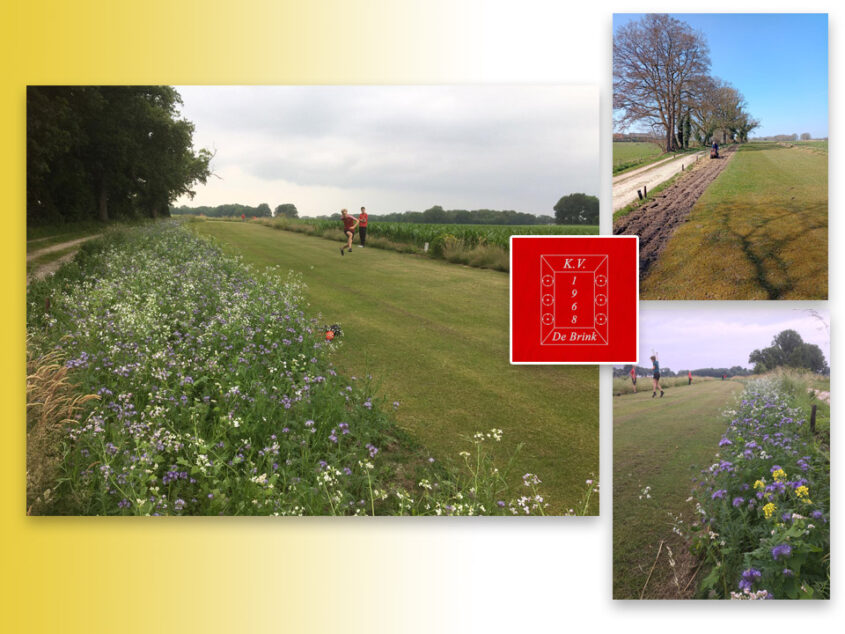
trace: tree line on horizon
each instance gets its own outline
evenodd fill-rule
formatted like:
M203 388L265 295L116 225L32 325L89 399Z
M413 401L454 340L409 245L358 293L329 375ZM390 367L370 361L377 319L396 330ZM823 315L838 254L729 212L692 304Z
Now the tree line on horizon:
M787 329L774 336L770 346L752 351L749 356L749 362L754 367L750 369L739 366L728 368L705 368L692 370L693 375L719 378L723 376L746 376L754 374L762 374L780 368L804 369L818 374L827 375L831 372L820 346L804 342L798 331ZM660 371L661 376L671 377L687 375L688 369L673 372L670 368L661 366ZM613 377L627 377L634 366L630 364L620 368L614 366ZM636 366L637 377L651 377L653 368Z
M696 145L708 145L714 140L722 143L748 141L748 134L761 124L747 112L747 104L741 92L727 82L709 74L711 62L706 38L687 23L666 14L648 14L641 19L623 26L615 33L613 41L613 108L617 115L614 126L623 131L634 125L644 126L660 137L663 148L667 153Z
M724 376L732 377L737 376L747 376L755 373L751 370L738 365L728 368L704 368L690 370L693 375L701 377L707 377L720 378ZM667 367L661 366L660 371L661 377L686 377L690 371L687 369L683 369L676 372ZM630 364L620 368L613 368L613 376L616 378L624 378L628 377L633 366ZM636 373L637 377L651 377L653 372L651 367L636 366Z
M494 210L488 209L466 210L461 209L445 210L442 206L436 205L424 211L410 211L381 214L369 214L369 221L429 224L527 225L537 225L560 224L575 225L579 224L594 225L599 224L599 202L597 197L579 193L562 196L553 208L555 215L539 215L511 210ZM209 217L276 217L300 218L295 204L288 203L277 206L273 212L266 202L255 207L238 204L227 204L215 206L179 207L171 207L170 212L175 215L203 215ZM340 221L342 215L338 212L317 216L316 219Z
M178 108L182 103L179 93L171 86L29 86L27 90L27 222L32 225L93 220L107 221L111 219L168 216L171 202L183 195L193 196L193 184L205 182L211 174L210 163L213 156L207 149L193 150L194 125L180 116Z

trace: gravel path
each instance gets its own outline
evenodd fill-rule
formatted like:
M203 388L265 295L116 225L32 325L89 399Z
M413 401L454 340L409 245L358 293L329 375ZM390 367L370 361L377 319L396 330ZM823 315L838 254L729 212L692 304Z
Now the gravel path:
M620 175L613 178L613 211L615 212L638 199L637 190L644 188L653 189L673 176L684 168L687 169L698 160L705 155L704 151L664 160Z

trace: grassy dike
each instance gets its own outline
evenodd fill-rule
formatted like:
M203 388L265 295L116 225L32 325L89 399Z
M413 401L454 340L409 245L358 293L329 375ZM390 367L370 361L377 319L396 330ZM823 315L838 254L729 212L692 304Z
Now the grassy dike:
M523 444L515 465L515 477L532 472L542 478L552 514L572 508L584 492L584 481L598 473L598 372L596 367L511 366L508 362L508 276L500 272L476 269L390 251L356 248L342 257L339 252L340 243L289 232L277 231L255 224L199 222L193 225L197 233L214 237L227 249L242 255L247 262L261 266L277 266L302 273L311 313L322 313L324 323L340 323L344 329L343 344L333 359L341 370L352 377L372 374L380 384L378 392L390 401L399 401L398 423L432 452L435 458L455 460L473 432L494 428L502 428L501 458ZM598 512L598 499L594 496L591 510Z

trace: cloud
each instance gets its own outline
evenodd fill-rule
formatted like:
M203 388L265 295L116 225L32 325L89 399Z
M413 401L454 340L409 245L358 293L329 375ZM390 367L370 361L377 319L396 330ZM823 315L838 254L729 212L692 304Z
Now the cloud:
M397 87L180 87L184 102L183 115L196 124L195 145L216 148L214 170L232 191L239 191L243 179L310 188L362 189L392 193L388 198L406 200L404 205L382 211L421 209L434 204L475 208L494 206L547 214L560 196L574 191L598 194L598 91L587 86L401 86ZM219 188L198 188L195 204L217 204L234 201Z
M721 305L703 307L681 308L649 307L641 311L640 364L646 364L652 350L656 350L663 363L673 369L686 368L749 366L748 357L753 350L768 347L779 332L789 329L797 330L805 342L818 345L828 361L830 360L829 317L826 312L818 311L821 321L807 310L765 306L750 308L727 308Z

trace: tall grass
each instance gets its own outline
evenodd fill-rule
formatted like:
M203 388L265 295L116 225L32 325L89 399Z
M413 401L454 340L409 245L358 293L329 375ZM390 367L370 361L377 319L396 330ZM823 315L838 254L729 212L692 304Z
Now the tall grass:
M98 395L80 393L77 385L70 381L68 368L62 355L56 350L37 356L28 344L27 349L27 374L26 381L27 403L27 444L26 448L27 466L26 478L27 486L27 513L40 514L50 511L55 503L54 491L64 450L67 444L67 433L69 426L78 424L87 402L98 399Z

